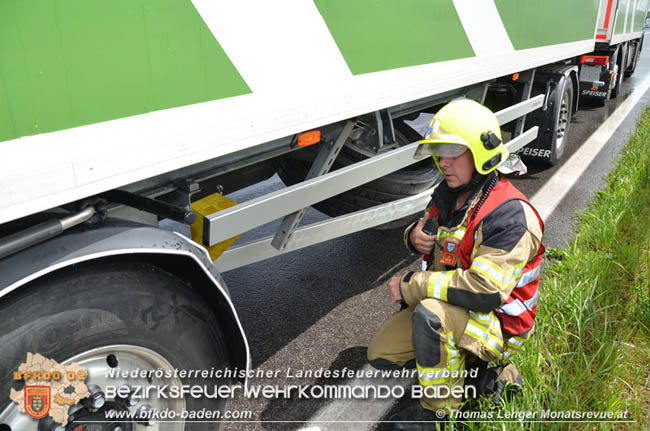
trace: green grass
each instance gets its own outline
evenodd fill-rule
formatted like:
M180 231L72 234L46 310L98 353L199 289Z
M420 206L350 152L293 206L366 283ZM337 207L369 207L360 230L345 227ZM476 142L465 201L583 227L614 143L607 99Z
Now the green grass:
M546 260L544 273L540 285L540 302L536 324L536 334L514 361L524 377L526 389L505 408L514 411L570 410L585 411L628 411L630 419L638 422L623 424L511 423L471 424L464 429L621 429L648 430L650 410L650 121L650 108L641 118L636 132L621 155L616 169L608 175L606 189L598 192L589 206L579 217L580 224L573 242L564 249L552 249L547 255L560 257Z

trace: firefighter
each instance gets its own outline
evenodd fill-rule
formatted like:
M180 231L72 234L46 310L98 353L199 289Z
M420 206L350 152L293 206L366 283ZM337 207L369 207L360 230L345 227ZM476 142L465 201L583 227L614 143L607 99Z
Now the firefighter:
M368 347L368 360L375 368L386 369L417 367L420 387L424 390L419 402L396 414L391 421L439 421L460 405L464 378L462 371L469 361L505 362L522 347L532 333L537 306L539 273L544 247L542 243L543 222L526 197L495 170L508 158L508 152L502 142L498 120L489 109L470 99L458 99L447 104L435 115L418 150L431 155L445 179L436 189L423 217L405 230L405 244L412 252L424 254L422 270L393 277L390 281L388 293L390 301L403 307L379 328ZM433 429L430 423L395 423L396 429Z

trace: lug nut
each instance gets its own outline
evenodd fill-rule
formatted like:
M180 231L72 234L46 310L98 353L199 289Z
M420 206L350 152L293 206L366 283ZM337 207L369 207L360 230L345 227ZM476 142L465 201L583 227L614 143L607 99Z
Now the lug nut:
M99 386L90 384L92 385L87 385L90 395L89 397L85 398L82 402L86 407L94 409L98 409L102 407L105 403L105 395Z
M132 386L126 386L120 387L122 394L124 391L123 387L128 389L128 395L125 397L121 397L118 399L128 406L131 407L135 406L139 401L139 397L135 397L135 392Z
M146 426L150 426L155 425L156 421L154 417L155 409L148 404L144 404L138 409L137 414L137 418L138 418L137 422L145 425Z

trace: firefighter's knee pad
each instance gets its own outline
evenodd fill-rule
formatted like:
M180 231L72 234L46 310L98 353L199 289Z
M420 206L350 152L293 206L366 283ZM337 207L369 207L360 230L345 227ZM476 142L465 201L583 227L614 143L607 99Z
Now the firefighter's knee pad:
M413 334L414 338L422 331L430 330L439 331L442 327L442 319L444 319L444 311L440 305L440 301L434 299L430 300L427 299L421 302L415 307L412 318L413 322Z
M442 323L440 316L440 310L437 314L421 302L416 307L413 313L413 332L412 336L416 359L421 366L433 366L439 363L441 359L441 351Z

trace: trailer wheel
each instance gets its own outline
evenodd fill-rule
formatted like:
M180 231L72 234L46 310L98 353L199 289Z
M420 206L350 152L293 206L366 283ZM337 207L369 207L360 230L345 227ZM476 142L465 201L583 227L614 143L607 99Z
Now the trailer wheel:
M77 362L88 369L87 385L96 385L100 389L129 385L133 387L196 385L211 387L229 383L223 379L203 378L183 378L173 375L174 370L203 370L222 369L228 365L226 343L216 318L207 306L188 284L153 265L140 263L101 263L75 267L62 273L37 281L0 301L3 329L0 339L2 350L0 365L0 386L7 389L0 394L0 412L8 407L0 416L0 429L37 431L37 422L18 412L17 405L9 400L9 388L22 389L24 381L13 381L13 373L26 358L27 353L40 354L61 363ZM167 422L164 429L170 431L215 429L215 422L184 424L180 416L184 411L225 410L227 399L186 396L182 398L160 398L154 395L144 400L136 400L135 405L127 399L106 399L104 405L95 410L81 404L70 418L77 426L106 419L106 412L111 410L135 412L147 405L158 411L176 412L175 422ZM129 418L109 423L88 425L92 430L115 430L116 424L124 430L140 429ZM122 372L152 370L148 376L136 378L110 378L106 375L113 369Z
M635 42L634 57L632 67L624 72L624 77L627 78L631 77L635 71L642 47L643 41L643 35L636 44Z
M573 85L572 80L567 78L563 89L560 103L555 106L553 117L553 128L549 136L551 153L548 162L551 165L555 165L561 160L564 155L573 107Z
M624 65L626 62L626 54L627 50L626 46L621 46L618 51L616 62L614 66L616 71L616 83L614 87L611 91L611 98L616 98L620 91L624 76Z
M335 217L421 193L442 180L431 158L427 159L368 183L318 203L313 207L329 216ZM292 185L304 181L311 164L295 157L287 156L280 161L278 174L286 185ZM343 147L334 164L332 170L339 169L367 158L350 148ZM395 127L396 138L400 145L405 145L421 139L420 135L408 126L399 122ZM378 229L390 229L405 226L420 215L417 214L374 227Z

